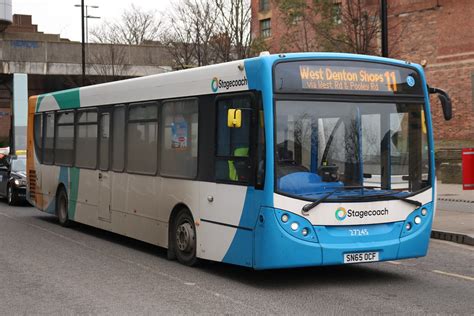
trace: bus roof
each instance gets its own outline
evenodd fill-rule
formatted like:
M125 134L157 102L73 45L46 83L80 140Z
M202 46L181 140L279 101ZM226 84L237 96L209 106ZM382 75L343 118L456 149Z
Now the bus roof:
M422 66L399 60L374 56L340 53L289 53L281 54L265 55L247 59L183 70L112 82L65 90L32 97L36 99L36 111L39 112L62 109L71 109L102 105L110 105L158 99L179 98L223 92L230 92L245 91L251 89L249 82L256 80L252 75L248 75L248 67L259 67L267 70L267 76L271 76L271 68L275 61L298 59L337 59L386 63L401 66L411 65L421 72Z

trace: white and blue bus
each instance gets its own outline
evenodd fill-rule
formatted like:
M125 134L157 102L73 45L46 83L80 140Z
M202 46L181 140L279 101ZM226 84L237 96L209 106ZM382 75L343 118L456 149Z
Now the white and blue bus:
M439 93L447 119L450 115L450 99L442 90L427 87L422 67L402 61L359 55L319 53L264 55L256 58L40 95L30 98L28 132L28 198L38 209L56 215L62 225L79 222L167 248L169 257L191 266L199 258L262 269L342 264L403 259L423 256L427 253L436 200L433 137L428 93Z

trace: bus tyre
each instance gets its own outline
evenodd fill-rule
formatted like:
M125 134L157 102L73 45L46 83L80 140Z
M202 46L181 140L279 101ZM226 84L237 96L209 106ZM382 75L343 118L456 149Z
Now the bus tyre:
M12 206L16 204L16 199L14 195L13 189L11 185L8 185L7 190L7 199L8 205Z
M196 255L196 233L195 228L194 221L189 211L184 209L178 213L173 222L173 232L172 236L173 244L173 249L177 259L181 263L188 266L192 266L196 264L197 260Z
M72 224L68 216L68 201L67 194L64 189L60 189L57 195L56 206L56 214L58 218L60 225L64 227L68 227Z

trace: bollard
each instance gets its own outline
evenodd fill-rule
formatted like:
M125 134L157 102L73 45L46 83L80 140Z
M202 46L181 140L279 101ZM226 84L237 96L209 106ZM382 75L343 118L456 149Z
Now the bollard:
M462 166L463 186L463 190L474 190L474 148L464 148L462 151Z

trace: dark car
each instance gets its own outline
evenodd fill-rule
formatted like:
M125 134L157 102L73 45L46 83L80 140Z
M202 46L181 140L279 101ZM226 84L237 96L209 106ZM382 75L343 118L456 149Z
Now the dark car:
M0 158L0 196L6 198L9 205L14 205L21 201L26 201L26 156L8 155Z

